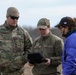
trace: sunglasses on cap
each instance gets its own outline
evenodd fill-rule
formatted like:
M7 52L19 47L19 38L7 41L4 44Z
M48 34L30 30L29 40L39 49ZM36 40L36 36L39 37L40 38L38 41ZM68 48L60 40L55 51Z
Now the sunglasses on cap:
M11 16L10 14L10 18L14 20L16 19L17 21L19 18L20 17Z

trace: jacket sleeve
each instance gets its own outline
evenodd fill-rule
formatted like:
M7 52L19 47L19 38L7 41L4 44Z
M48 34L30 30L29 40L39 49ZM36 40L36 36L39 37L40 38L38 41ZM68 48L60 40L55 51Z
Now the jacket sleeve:
M27 60L27 55L30 51L32 46L33 40L32 42L32 38L29 33L25 30L24 31L24 59Z
M54 53L55 53L54 57L51 57L52 62L50 63L53 65L57 65L61 64L62 59L61 61L63 47L64 44L62 39L58 39L60 40L56 40L54 46Z
M32 46L33 43L32 38L29 33L25 30L24 31L24 47L25 45L24 50L26 51L30 50Z
M65 55L63 51L63 58L62 56L63 63L62 64L63 70L63 74L66 75L76 75L76 43L75 45L76 39L70 39L66 41L64 47ZM69 40L70 40L70 41L69 42ZM64 58L65 57L67 58Z

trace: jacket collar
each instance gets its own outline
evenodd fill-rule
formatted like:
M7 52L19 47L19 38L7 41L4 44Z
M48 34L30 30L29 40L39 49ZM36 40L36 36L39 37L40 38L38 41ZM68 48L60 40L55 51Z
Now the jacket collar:
M67 35L66 33L66 38L70 36L72 33L76 33L76 30L72 30L74 31L68 31Z
M18 25L14 27L15 26L12 26L8 25L6 21L5 21L4 25L7 29L12 30L18 27Z

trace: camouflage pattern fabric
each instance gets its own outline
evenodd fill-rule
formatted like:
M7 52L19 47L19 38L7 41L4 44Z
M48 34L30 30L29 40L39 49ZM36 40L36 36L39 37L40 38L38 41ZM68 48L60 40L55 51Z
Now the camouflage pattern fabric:
M19 71L18 71L11 73L5 72L1 72L1 74L0 75L22 75L23 72Z
M17 26L18 27L12 28L7 26L6 21L4 24L0 26L0 72L8 73L11 72L12 73L20 70L24 65L27 61L27 58L26 58L28 51L29 53L30 48L32 45L32 40L30 36L26 30L25 31L21 28Z

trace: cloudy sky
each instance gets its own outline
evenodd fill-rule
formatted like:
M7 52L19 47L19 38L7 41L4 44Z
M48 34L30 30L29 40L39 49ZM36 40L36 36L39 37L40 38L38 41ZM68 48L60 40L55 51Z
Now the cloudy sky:
M7 8L12 6L17 8L18 9L20 13L20 17L18 22L20 26L27 26L36 27L37 25L38 20L42 18L48 18L50 21L51 27L54 27L57 23L58 25L58 23L62 17L67 16L69 16L73 18L76 17L76 0L0 0L0 24L3 24L6 18L6 12Z

